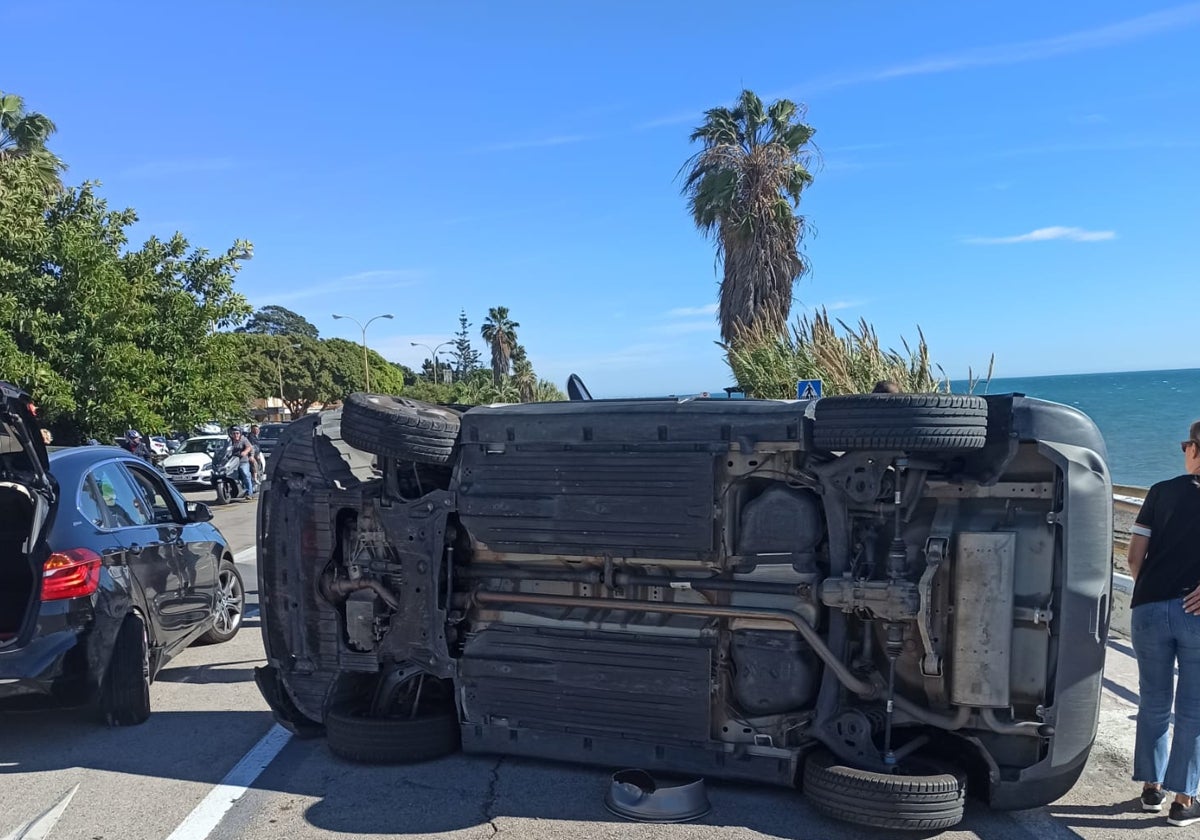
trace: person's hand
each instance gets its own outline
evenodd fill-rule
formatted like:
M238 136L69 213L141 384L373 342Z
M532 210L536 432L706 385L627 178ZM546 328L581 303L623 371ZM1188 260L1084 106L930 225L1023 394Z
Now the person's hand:
M1183 600L1183 607L1186 613L1190 615L1200 615L1200 585L1186 595Z

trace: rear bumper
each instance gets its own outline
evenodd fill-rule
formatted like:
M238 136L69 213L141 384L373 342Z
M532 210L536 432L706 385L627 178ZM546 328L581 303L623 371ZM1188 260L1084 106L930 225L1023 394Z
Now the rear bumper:
M1025 772L1021 780L992 780L988 795L988 804L996 810L1021 810L1042 807L1064 796L1074 785L1082 773L1088 758L1086 751L1068 764L1043 771Z
M59 683L86 677L87 668L77 666L86 664L86 654L79 658L76 654L85 652L86 631L70 628L36 637L24 647L10 651L0 651L0 699L31 694L51 695Z

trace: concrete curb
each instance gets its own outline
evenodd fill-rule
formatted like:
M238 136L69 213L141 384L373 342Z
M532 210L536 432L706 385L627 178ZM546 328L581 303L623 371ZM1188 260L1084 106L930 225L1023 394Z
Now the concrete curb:
M1110 632L1129 638L1130 632L1131 608L1130 604L1133 591L1133 580L1130 576L1114 572L1113 576Z

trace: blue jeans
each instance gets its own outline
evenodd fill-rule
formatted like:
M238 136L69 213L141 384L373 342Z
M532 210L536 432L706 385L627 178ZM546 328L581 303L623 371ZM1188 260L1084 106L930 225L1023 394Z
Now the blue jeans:
M250 465L248 461L242 461L239 466L239 473L241 477L246 496L251 498L254 494L254 485L252 477Z
M1164 789L1194 797L1200 782L1200 615L1189 615L1183 610L1181 597L1169 600L1143 604L1133 608L1131 620L1132 640L1138 663L1140 700L1137 719L1133 781L1161 783ZM1174 703L1174 730L1168 752L1168 729ZM1175 686L1176 664L1178 668L1178 682Z

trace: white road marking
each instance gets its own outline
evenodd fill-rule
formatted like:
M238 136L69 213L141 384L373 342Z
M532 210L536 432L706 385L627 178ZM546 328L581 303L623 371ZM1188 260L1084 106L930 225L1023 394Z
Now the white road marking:
M260 740L205 797L172 833L167 840L204 840L220 823L226 813L265 769L291 738L291 734L276 723Z
M66 809L79 788L77 783L52 807L28 822L21 825L11 833L5 836L2 840L45 840L63 815Z
M235 564L248 564L256 562L256 554L257 550L256 546L251 546L235 553L233 557Z

